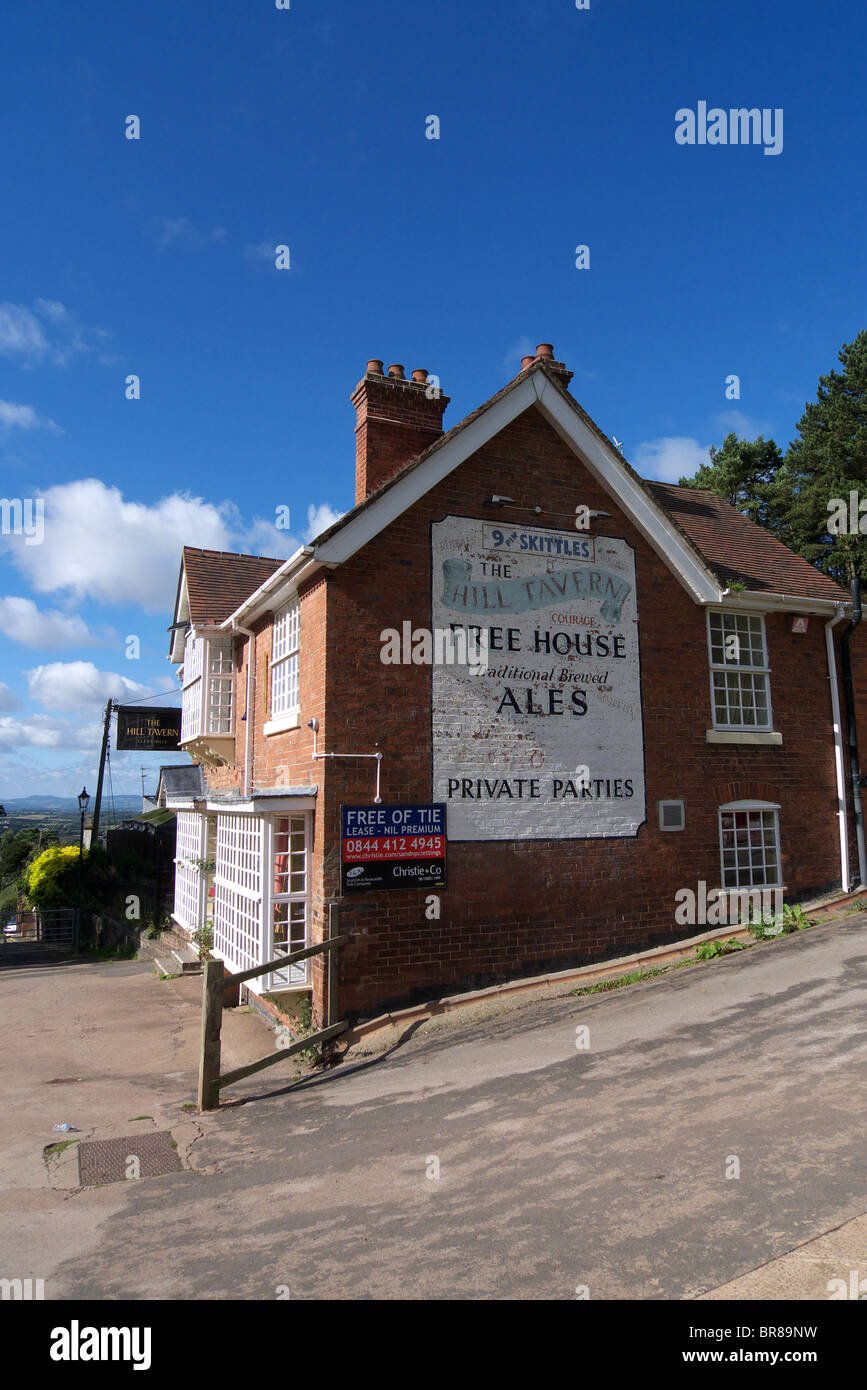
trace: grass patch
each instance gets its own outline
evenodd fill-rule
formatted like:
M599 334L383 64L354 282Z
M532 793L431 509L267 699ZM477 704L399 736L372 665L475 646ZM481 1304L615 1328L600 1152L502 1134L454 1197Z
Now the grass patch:
M71 1145L79 1142L79 1138L73 1138L53 1143L44 1149L44 1153L45 1157L54 1156L61 1153Z
M193 1102L186 1102L181 1104L181 1108L185 1110L197 1110L197 1105Z
M82 947L79 954L88 961L107 962L137 959L139 949L137 945L130 943L109 948Z
M638 970L627 972L607 980L600 981L595 984L579 988L571 992L575 996L593 995L610 991L621 987L657 977L667 972L670 967L661 967L644 970Z
M162 981L166 981L181 978L181 973L164 973L160 972L158 978Z
M146 1120L153 1120L154 1117L147 1115L143 1115L135 1117L131 1117L128 1122L134 1122Z
M603 993L664 975L671 970L706 962L747 949L758 942L773 940L814 926L815 922L808 918L800 906L793 908L787 905L783 910L782 917L776 920L763 917L760 921L738 924L751 933L754 941L742 941L735 938L705 942L696 946L694 955L662 967L635 970L570 991L572 996L588 996ZM861 911L867 909L867 898L861 900L865 906L853 905L845 911Z
M707 961L748 948L749 943L732 938L724 941L714 941L702 943L695 948L695 956L697 961Z

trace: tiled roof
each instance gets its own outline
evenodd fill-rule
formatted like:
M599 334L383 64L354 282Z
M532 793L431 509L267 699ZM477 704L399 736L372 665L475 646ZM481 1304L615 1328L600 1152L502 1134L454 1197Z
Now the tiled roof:
M221 623L252 593L279 568L283 561L264 557L183 547L183 562L186 579L191 622L196 626Z
M843 602L849 595L836 582L782 544L714 492L642 479L621 455L617 462L666 514L687 543L724 586L734 580L751 590ZM283 561L184 547L184 559L192 623L222 622L280 567ZM355 516L376 504L385 492L418 468L500 400L531 371L543 372L601 442L611 451L610 440L568 391L559 373L538 360L435 441L374 492L318 535L313 543L318 546L344 528Z
M646 488L692 542L716 575L723 581L740 581L750 590L787 594L796 597L845 601L849 595L838 584L788 548L714 492L646 480Z
M707 567L725 584L733 580L743 582L747 589L844 602L849 596L838 584L745 517L716 493L642 479L621 455L618 461L630 476L659 505ZM360 503L314 539L317 546L347 525L356 515L377 503L381 496L447 444L506 395L530 372L543 372L604 446L611 451L611 441L567 390L560 374L538 359L453 427Z

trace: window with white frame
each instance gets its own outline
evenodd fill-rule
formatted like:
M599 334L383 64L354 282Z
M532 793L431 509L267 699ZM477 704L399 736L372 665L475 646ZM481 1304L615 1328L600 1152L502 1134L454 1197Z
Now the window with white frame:
M263 887L262 879L263 821L260 817L237 813L219 814L217 820L215 891L213 927L215 951L234 972L262 963L262 921Z
M781 885L778 808L771 803L761 802L735 802L719 808L720 847L722 871L722 887L727 888L773 887Z
M196 637L191 630L187 637L184 651L181 743L203 735L232 734L233 728L234 665L232 639L220 637Z
M208 679L206 699L206 715L205 732L209 734L232 734L232 713L234 682L234 668L232 642L231 638L210 639L207 644L207 663Z
M766 731L771 728L771 707L764 616L715 610L708 612L708 631L713 719L715 729Z
M271 717L295 713L299 708L299 657L300 635L300 607L297 598L286 608L274 616L271 661Z
M308 816L278 816L273 822L271 920L273 952L277 955L301 949L308 944ZM270 988L307 982L307 960L272 974Z
M174 915L176 920L189 932L197 930L200 924L201 900L200 886L201 882L199 861L202 856L202 845L203 817L196 812L178 811L177 816Z

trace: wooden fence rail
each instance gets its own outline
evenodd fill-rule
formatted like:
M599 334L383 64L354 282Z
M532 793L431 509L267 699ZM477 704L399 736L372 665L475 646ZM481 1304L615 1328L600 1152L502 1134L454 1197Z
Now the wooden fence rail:
M209 960L204 963L203 980L201 1045L198 1096L198 1106L201 1111L219 1109L221 1089L278 1062L295 1053L312 1048L339 1035L347 1029L348 1021L335 1021L336 1003L336 957L332 952L350 939L350 934L337 935L337 904L331 904L328 939L319 944L304 948L243 971L225 976L222 960ZM221 1075L221 1033L223 998L225 991L265 973L284 969L301 960L330 951L329 960L326 1027L252 1063Z

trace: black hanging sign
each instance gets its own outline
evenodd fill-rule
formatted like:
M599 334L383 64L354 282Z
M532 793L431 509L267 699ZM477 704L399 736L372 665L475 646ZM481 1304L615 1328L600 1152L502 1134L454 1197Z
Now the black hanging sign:
M116 746L118 750L170 751L179 749L181 727L181 709L174 707L117 706L117 737Z

